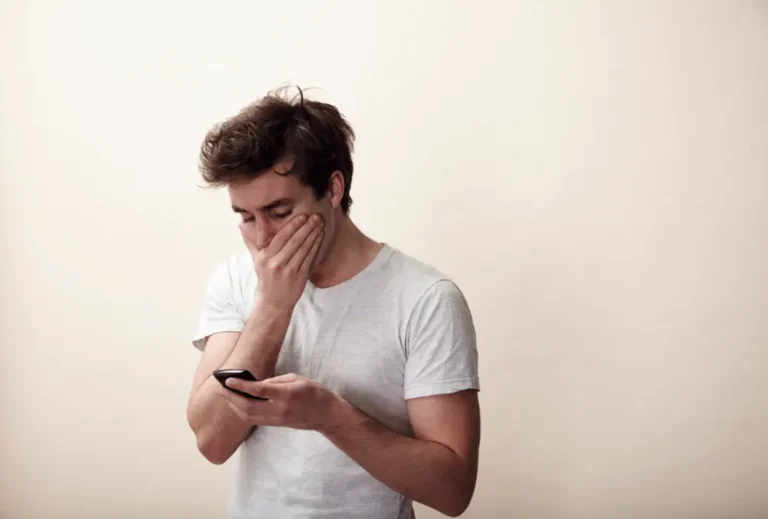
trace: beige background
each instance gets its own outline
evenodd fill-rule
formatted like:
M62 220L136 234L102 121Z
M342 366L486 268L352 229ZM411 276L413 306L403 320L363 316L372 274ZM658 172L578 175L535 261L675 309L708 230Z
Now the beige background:
M241 245L225 194L198 188L197 148L207 127L268 90L287 82L320 88L311 95L337 103L358 131L353 217L367 232L447 271L466 292L476 319L481 355L484 430L478 492L466 517L554 519L649 518L768 518L768 2L568 2L318 1L208 2L52 2L0 1L0 222L2 233L0 518L222 518L233 465L215 467L202 460L185 422L185 398L198 355L190 344L205 280L215 263ZM438 516L420 507L421 518Z

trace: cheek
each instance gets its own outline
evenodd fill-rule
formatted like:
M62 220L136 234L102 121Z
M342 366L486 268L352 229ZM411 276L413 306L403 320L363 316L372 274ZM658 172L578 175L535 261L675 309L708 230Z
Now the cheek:
M323 231L324 233L323 242L321 245L321 250L324 248L326 243L328 243L330 237L332 237L335 233L335 223L332 214L328 214L328 211L324 210L326 208L320 207L315 207L311 214L315 214L316 213L320 215L323 221Z

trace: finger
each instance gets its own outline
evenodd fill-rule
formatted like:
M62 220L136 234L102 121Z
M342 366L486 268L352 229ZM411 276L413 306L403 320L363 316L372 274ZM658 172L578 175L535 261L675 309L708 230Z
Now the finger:
M290 259L288 263L288 267L298 271L302 266L305 259L318 239L318 236L323 232L321 227L319 226L314 228Z
M254 396L261 396L258 394L259 388L259 383L257 382L240 379L232 377L225 380L225 385L230 388L247 393ZM237 396L242 396L235 393L232 393Z
M226 384L228 387L242 391L257 397L266 398L270 400L281 400L285 398L286 394L285 390L282 388L269 385L262 382L256 382L233 378L226 379ZM234 396L240 396L235 394L234 394Z
M281 250L274 255L275 263L282 265L287 265L290 260L307 238L310 233L318 227L322 227L323 223L322 218L318 215L314 215L311 219L291 236Z
M255 393L258 389L252 386L253 382L231 378L224 381L226 387L223 393L224 397L231 402L243 406L254 400L251 396L256 397ZM238 393L238 392L246 393L244 395Z
M269 256L273 256L283 248L287 242L308 220L309 216L305 214L299 214L294 217L281 228L278 231L265 249L266 254Z
M304 259L300 268L302 273L308 273L312 267L313 264L316 258L324 236L324 231L321 231L315 239L310 250Z
M290 374L285 374L266 379L262 381L264 384L281 383L289 383L298 381L302 378L300 376L294 373L288 373Z
M247 225L246 222L240 222L239 227L243 241L248 249L252 254L258 252L256 245L257 242L255 234L252 229L252 226Z

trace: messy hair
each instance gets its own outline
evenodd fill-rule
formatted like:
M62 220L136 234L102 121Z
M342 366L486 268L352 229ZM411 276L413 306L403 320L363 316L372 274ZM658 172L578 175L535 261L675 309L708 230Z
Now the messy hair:
M287 88L282 88L267 95L242 109L238 114L218 124L206 134L200 153L200 169L204 180L211 186L221 186L247 182L268 171L279 162L286 159L291 160L291 169L284 174L295 174L303 185L310 186L318 200L326 195L331 175L336 171L340 171L344 179L344 193L341 203L342 211L347 214L352 203L350 193L353 171L352 151L355 135L351 126L334 105L305 99L302 89L292 97L287 96Z

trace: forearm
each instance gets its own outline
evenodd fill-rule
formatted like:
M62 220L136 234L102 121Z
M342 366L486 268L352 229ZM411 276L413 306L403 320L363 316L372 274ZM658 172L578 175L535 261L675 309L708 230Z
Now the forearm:
M189 424L196 436L198 449L211 463L220 464L228 460L252 430L252 426L245 423L229 406L226 399L222 397L221 392L226 391L213 376L209 376L195 392L189 403L187 417Z
M245 327L232 352L224 363L222 368L234 368L247 369L260 381L274 376L277 360L290 323L292 308L282 309L273 307L257 301Z
M327 430L321 431L328 439L360 465L375 478L392 489L417 502L424 504L450 516L458 516L466 509L474 491L474 469L469 461L463 459L451 449L440 443L412 438L401 435L384 426L340 398L334 410L332 424Z
M257 302L251 315L232 349L222 362L210 367L204 378L193 391L188 408L188 421L196 436L200 451L213 463L222 463L230 457L253 429L252 425L245 422L231 409L223 394L226 390L212 375L213 370L221 368L241 368L248 369L259 379L272 377L284 337L290 321L290 311L277 311Z

